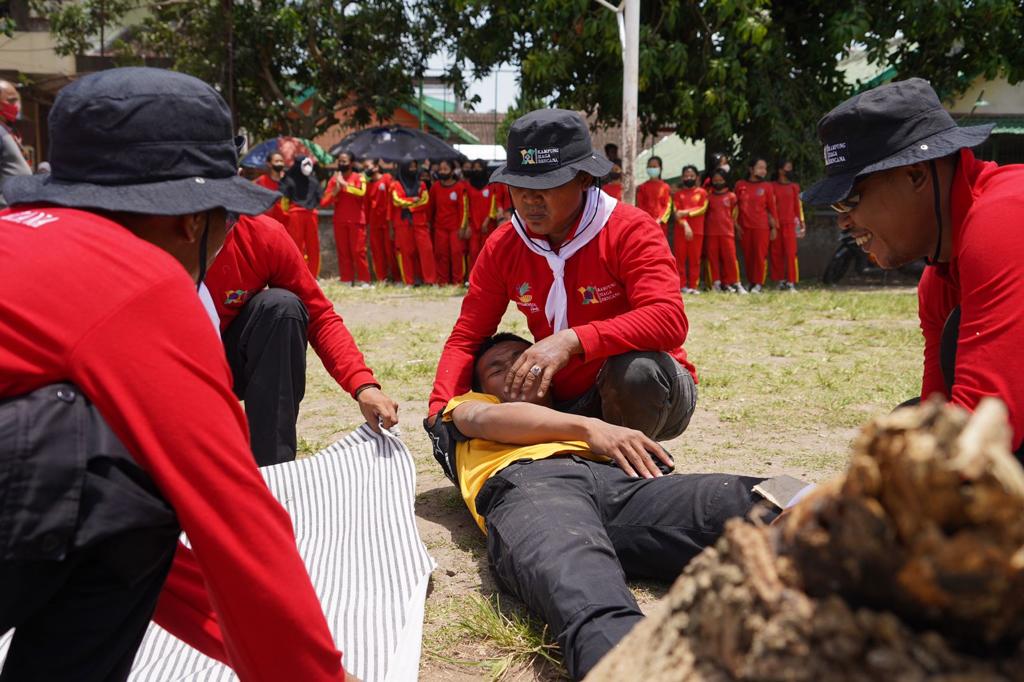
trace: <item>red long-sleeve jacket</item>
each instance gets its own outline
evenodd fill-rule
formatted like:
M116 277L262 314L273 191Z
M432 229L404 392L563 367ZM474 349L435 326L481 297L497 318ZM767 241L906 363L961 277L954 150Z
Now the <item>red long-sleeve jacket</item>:
M430 195L430 223L434 230L455 231L468 224L469 216L469 183L459 180L450 185L446 185L439 181L432 184L429 191Z
M337 174L333 175L329 181L320 205L324 207L334 205L333 223L353 223L366 224L365 201L367 187L362 173L350 172L344 178L347 186L342 188Z
M298 551L289 517L268 490L252 459L244 414L231 390L232 379L220 341L199 301L193 280L173 257L115 223L91 213L65 208L21 205L0 213L0 398L19 396L53 382L72 381L89 397L138 465L150 475L189 536L192 550L180 549L154 619L182 640L231 665L243 680L344 680L339 654Z
M689 216L684 218L691 228L694 234L704 235L705 216L709 205L708 192L700 187L687 188L683 187L676 191L673 195L674 210L691 212Z
M430 193L425 183L419 182L419 194L411 197L407 195L401 182L395 179L391 184L392 217L395 222L399 222L403 210L408 210L411 215L411 224L416 225L428 225L430 214Z
M282 207L282 203L279 199L265 214L283 224L287 224L288 218L287 211ZM256 184L275 192L279 192L279 182L271 178L266 173L253 180Z
M927 267L919 286L919 315L925 342L922 398L938 392L954 403L972 411L985 396L996 396L1006 403L1013 432L1013 449L1019 448L1024 440L1024 360L1020 351L1024 336L1024 229L1020 229L1024 205L1024 165L1002 166L977 160L969 149L960 152L951 192L952 252L950 262ZM946 393L939 364L939 349L942 330L949 313L957 304L962 308L952 396Z
M753 182L746 180L741 180L736 183L735 190L739 205L739 222L742 229L765 230L771 229L768 218L769 214L778 224L778 215L772 183L767 181Z
M608 357L634 350L660 350L669 352L697 378L682 346L689 328L680 294L677 268L661 229L645 212L619 202L601 233L566 262L564 277L568 298L568 322L580 339L584 355L572 357L568 366L554 377L553 394L558 401L576 398L594 385L597 373ZM431 415L441 410L450 398L470 389L473 355L483 340L495 333L510 301L517 303L536 341L553 334L543 308L554 277L545 259L529 250L509 223L503 224L487 241L470 276L470 285L457 322L442 351L429 406Z
M636 189L636 206L646 212L660 224L667 224L671 215L672 202L671 189L667 183L658 178L652 178L638 185Z
M294 293L305 305L310 319L307 332L310 343L329 373L345 391L352 395L362 386L378 384L351 335L307 267L294 242L279 223L263 216L253 217L242 216L228 235L223 248L209 268L205 281L220 317L222 331L226 330L250 297L268 287L282 288Z
M389 174L382 174L378 180L368 181L366 198L367 202L367 223L372 228L384 228L389 221L392 208L392 202L390 194L390 188L393 177Z

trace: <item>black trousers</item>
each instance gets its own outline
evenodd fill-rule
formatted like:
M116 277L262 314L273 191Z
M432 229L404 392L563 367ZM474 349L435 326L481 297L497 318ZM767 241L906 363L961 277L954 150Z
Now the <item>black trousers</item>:
M609 358L598 375L595 385L579 398L557 406L560 411L586 416L599 418L609 423L639 430L654 440L669 440L682 434L688 426L696 405L697 389L691 374L667 353L654 351L633 351Z
M126 679L174 556L180 531L174 513L146 474L132 460L94 408L71 384L44 387L27 396L0 402L0 633L16 629L0 678L2 682L33 680L109 681Z
M643 616L626 582L627 577L672 581L697 553L718 539L728 519L748 514L758 497L750 490L763 479L720 474L674 475L651 479L632 479L615 466L568 456L530 462L517 462L500 471L485 484L476 498L477 508L486 519L488 559L501 587L518 597L547 623L560 645L570 676L580 680Z
M252 297L223 335L227 359L232 371L235 395L243 401L250 431L251 445L258 467L295 460L297 446L296 425L300 403L304 396L308 313L303 303L295 294L283 289L270 288Z

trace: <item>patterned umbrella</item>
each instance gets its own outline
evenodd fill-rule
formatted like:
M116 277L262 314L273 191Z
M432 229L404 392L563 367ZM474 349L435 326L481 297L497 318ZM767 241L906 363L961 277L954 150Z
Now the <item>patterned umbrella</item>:
M447 143L435 136L414 128L399 126L369 128L352 133L331 148L330 153L335 156L343 152L348 152L359 158L381 159L396 162L429 159L433 161L450 160L465 161L467 157Z
M333 158L317 144L307 139L287 136L281 136L260 143L250 149L241 162L241 167L256 169L263 169L270 154L274 152L280 152L284 157L286 166L291 167L295 156L302 155L313 158L322 166L333 164Z

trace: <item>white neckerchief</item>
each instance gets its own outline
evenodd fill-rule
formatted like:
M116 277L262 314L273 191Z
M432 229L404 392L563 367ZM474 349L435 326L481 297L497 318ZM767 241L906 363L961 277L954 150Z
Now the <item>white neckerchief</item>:
M198 295L204 309L209 317L211 322L219 337L220 333L219 325L220 325L219 315L217 311L211 293L203 281L199 286L198 291Z
M515 211L511 221L515 230L527 247L533 252L545 258L552 272L553 280L545 306L545 313L554 333L568 328L567 313L567 294L564 282L565 262L591 241L603 230L618 201L594 186L587 189L586 199L578 229L572 237L562 244L557 254L546 239L530 237L526 227Z

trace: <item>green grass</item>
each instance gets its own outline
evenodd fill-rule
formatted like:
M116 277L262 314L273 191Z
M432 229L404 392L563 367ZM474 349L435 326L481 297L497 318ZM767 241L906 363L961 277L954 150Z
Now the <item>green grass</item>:
M523 615L516 610L502 607L499 597L484 597L480 595L471 595L455 608L453 623L447 635L485 644L493 654L479 660L468 660L450 656L429 648L427 654L447 663L480 671L485 677L493 682L503 679L514 671L528 667L544 668L547 663L551 669L546 671L555 680L561 676L561 660L556 646L547 636L547 629L531 617Z

